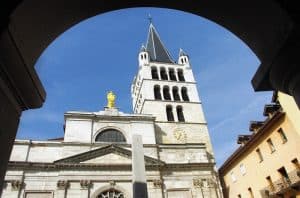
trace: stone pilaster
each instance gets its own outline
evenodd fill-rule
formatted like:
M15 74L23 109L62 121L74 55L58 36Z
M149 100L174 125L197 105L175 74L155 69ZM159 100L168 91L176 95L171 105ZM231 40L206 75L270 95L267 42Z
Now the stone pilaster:
M67 189L69 186L69 182L66 180L59 180L57 183L57 196L55 197L60 198L65 198L67 193Z
M80 198L81 197L89 198L90 196L90 187L92 186L92 182L89 180L80 180L81 194Z

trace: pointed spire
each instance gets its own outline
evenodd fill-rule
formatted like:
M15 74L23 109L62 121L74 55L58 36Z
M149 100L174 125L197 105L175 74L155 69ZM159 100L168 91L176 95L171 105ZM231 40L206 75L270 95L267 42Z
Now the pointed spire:
M179 53L179 57L182 56L188 56L187 53L184 52L182 48L180 48Z
M150 60L153 61L168 63L174 63L168 51L163 44L155 28L152 23L152 19L151 18L149 29L147 42L146 46L146 50L149 54L150 56Z
M146 52L146 49L143 43L140 50L140 52Z

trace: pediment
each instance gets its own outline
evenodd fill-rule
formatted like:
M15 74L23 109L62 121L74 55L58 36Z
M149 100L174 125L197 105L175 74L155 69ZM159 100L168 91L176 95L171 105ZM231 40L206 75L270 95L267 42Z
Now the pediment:
M131 158L132 154L131 150L129 150L113 144L106 146L93 150L85 152L55 161L54 163L57 164L101 164L105 165L112 164L110 165L118 164L118 165L122 164L127 165L131 164ZM161 165L166 164L162 161L148 156L145 156L145 164L148 165Z
M115 153L108 153L108 154L91 159L84 161L80 162L80 163L91 164L122 164L131 164L131 158L126 157L119 155Z

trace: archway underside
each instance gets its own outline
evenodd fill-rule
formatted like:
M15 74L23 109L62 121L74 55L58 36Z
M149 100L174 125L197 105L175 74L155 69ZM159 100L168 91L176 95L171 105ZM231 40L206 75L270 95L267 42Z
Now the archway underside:
M41 107L45 99L46 94L34 68L34 64L45 48L58 36L72 26L87 18L106 12L124 8L141 7L157 7L175 9L202 16L217 23L230 31L246 43L262 62L252 81L255 90L279 90L294 96L296 101L300 106L300 73L298 56L300 43L299 24L299 7L289 1L277 0L254 0L240 1L234 0L224 1L212 0L208 1L192 0L188 1L174 0L170 1L150 0L138 0L126 1L112 0L108 2L104 0L42 0L17 0L13 1L5 0L1 6L1 12L4 16L0 22L0 99L2 106L0 113L1 120L0 124L1 134L0 142L1 148L0 182L2 186L6 166L17 130L19 118L23 110Z

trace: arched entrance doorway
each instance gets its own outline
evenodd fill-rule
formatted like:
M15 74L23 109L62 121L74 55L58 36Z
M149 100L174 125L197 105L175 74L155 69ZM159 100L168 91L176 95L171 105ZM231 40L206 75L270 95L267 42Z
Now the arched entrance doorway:
M111 188L113 189L109 189L102 192L96 197L98 198L125 198L125 196L121 191Z

